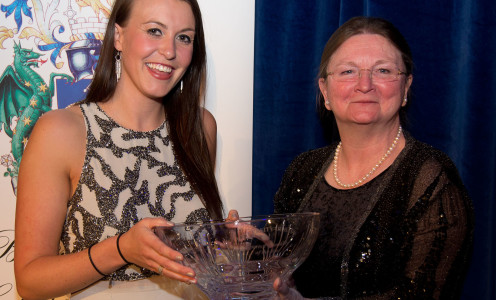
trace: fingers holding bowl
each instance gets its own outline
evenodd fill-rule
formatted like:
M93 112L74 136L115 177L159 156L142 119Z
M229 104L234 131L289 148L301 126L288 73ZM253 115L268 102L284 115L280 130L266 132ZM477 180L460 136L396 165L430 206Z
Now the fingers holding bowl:
M242 218L239 217L238 211L233 209L229 211L228 216L225 220L227 222L225 226L231 230L231 240L236 242L236 244L242 243L251 244L251 240L254 238L259 240L263 242L267 247L272 248L274 244L269 237L264 231L249 224L244 223Z
M118 235L116 241L117 250L124 263L133 263L145 267L145 261L150 258L153 253L150 249L155 249L161 246L160 241L153 232L153 228L156 226L172 227L174 224L162 218L144 218L133 226L126 232Z
M237 210L236 210L233 209L229 211L228 216L225 221L229 222L233 222L239 220L239 215Z
M129 231L122 235L120 239L120 249L122 254L126 259L135 264L148 269L158 274L188 283L196 283L194 270L182 264L183 258L182 254L164 244L161 239L157 236L155 228L160 227L170 229L175 224L162 218L145 218L132 227Z
M275 299L280 300L304 300L307 298L305 298L297 291L293 288L290 288L287 283L283 281L279 276L274 282L273 285L274 290L278 293Z
M158 265L155 272L160 275L163 276L167 277L190 284L193 283L197 283L197 281L195 277L195 273L189 268L186 269L187 271L175 269L174 265L170 264L165 267L161 266L163 265Z
M274 245L269 236L263 230L256 227L245 222L241 219L231 223L231 221L225 225L230 232L231 237L231 241L236 241L236 244L241 243L247 243L251 244L252 239L256 239L262 241L267 247L272 248Z
M196 275L193 269L183 264L184 257L181 253L171 248L159 240L160 241L160 245L156 252L156 256L154 259L159 265L156 269L158 274L188 283L196 283L195 275Z
M160 227L155 227L154 230L158 243L156 250L156 257L153 259L163 268L159 270L163 272L161 275L169 277L188 283L196 283L195 274L194 270L184 264L184 256L178 251L170 247L177 248L171 240L175 236L172 227L166 227L162 226Z

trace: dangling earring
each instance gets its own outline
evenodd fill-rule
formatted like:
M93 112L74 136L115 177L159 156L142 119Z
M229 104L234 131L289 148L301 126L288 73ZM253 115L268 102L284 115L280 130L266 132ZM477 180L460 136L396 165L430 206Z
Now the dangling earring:
M119 51L118 51L115 57L115 61L116 75L117 81L119 81L121 74L121 55L120 57L121 52Z
M183 80L181 80L180 85L180 92L182 95L183 87Z

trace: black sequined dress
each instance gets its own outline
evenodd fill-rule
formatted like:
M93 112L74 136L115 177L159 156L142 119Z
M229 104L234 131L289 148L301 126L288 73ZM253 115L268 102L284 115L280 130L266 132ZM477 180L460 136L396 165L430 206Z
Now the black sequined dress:
M458 299L460 294L471 255L473 230L473 208L456 168L450 159L440 151L416 140L405 132L406 146L390 167L366 184L354 189L342 190L331 187L323 177L332 162L336 145L309 151L298 156L287 169L274 200L276 213L303 211L321 212L321 226L318 239L308 259L292 274L297 288L306 298L340 297L346 299Z

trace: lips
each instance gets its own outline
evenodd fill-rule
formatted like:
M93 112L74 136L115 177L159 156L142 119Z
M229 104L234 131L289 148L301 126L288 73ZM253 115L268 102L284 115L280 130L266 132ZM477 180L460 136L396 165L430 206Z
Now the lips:
M166 73L170 73L172 72L172 68L161 64L155 63L147 63L146 65L151 69L157 71Z
M163 64L155 63L146 63L147 68L151 76L159 80L169 80L173 75L174 68L171 67Z
M357 101L352 101L352 103L360 104L364 104L377 103L377 101L371 100L355 100Z

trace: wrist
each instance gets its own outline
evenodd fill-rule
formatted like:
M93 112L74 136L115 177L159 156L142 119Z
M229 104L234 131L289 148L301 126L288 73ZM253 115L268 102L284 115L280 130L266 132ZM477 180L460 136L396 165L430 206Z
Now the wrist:
M120 240L122 236L125 233L120 233L117 237L116 242L116 246L118 253L120 257L127 265L131 264L132 263L128 261L123 254L120 245Z
M91 250L94 245L94 244L89 247L88 248L87 252L89 260L92 266L96 272L100 274L102 277L108 276L102 272L95 264L92 258L91 254Z

